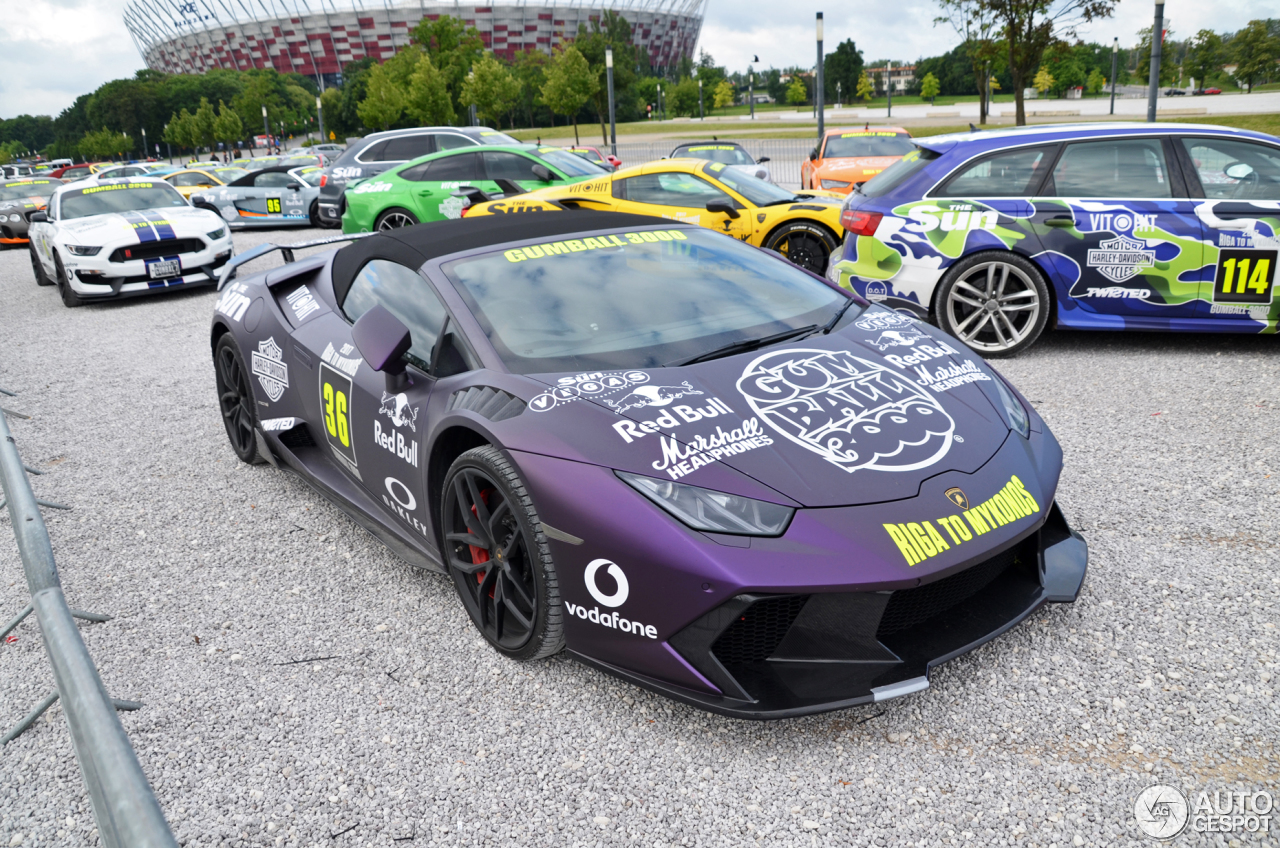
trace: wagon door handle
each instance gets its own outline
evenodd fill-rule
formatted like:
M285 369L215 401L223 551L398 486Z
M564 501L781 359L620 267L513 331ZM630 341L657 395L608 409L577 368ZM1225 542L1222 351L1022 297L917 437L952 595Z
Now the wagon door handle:
M1067 216L1056 216L1046 219L1044 222L1046 226L1060 228L1070 228L1074 226L1075 222L1073 217Z

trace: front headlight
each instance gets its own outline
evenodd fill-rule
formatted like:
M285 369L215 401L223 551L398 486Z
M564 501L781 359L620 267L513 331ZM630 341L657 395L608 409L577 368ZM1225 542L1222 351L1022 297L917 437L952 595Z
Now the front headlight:
M793 508L664 480L616 471L618 477L654 503L692 529L729 534L761 536L779 536L785 531L794 513Z
M1005 384L1001 376L997 375L994 382L1003 404L1007 419L1011 428L1025 438L1029 436L1029 417L1027 412L1014 394Z
M74 255L79 256L94 256L98 254L102 248L99 246L93 246L67 245L67 250Z
M215 241L220 240L226 235L226 228L221 228L207 233L206 234L208 238Z
M846 181L821 179L820 181L822 189L835 189L848 187L849 183Z
M9 220L16 223L22 220L22 216L18 214L12 214L9 216Z

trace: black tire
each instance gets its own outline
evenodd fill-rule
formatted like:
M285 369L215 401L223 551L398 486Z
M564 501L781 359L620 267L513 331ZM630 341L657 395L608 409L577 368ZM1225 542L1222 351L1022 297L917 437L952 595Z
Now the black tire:
M838 246L838 240L828 229L818 223L807 221L793 221L778 228L769 235L764 244L764 248L778 253L799 266L821 276L825 275L830 258Z
M441 499L441 522L446 563L462 602L476 627L499 653L520 661L540 659L558 652L564 648L563 613L556 572L546 538L530 497L514 466L499 449L484 445L461 454L449 469Z
M31 260L36 283L39 286L50 286L54 285L54 281L49 278L42 265L36 252L34 242L28 242L29 255Z
M84 302L71 288L66 271L59 255L55 249L54 254L56 277L56 283L64 306L71 308L82 306Z
M1034 343L1045 330L1051 307L1048 285L1039 269L1027 259L1008 251L990 251L963 258L949 269L939 285L934 306L937 325L984 358L998 358L1016 355Z
M313 201L309 210L309 222L312 227L322 227L326 226L319 213L318 201Z
M237 345L229 332L219 338L214 350L215 379L219 400L219 407L231 447L241 461L251 465L266 461L259 454L256 435L257 419L255 403L249 375Z
M413 225L420 222L417 216L409 210L399 207L393 207L382 212L378 217L374 227L374 231L384 231Z

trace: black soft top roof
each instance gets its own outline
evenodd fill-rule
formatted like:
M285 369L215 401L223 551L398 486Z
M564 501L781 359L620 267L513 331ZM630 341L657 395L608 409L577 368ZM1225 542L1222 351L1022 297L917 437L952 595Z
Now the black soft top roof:
M426 223L379 233L348 245L337 252L332 265L332 277L335 296L339 304L343 303L356 274L371 259L386 259L416 269L431 260L451 254L530 239L557 238L578 233L617 228L681 226L679 222L653 216L584 210L569 210L515 215L496 215Z

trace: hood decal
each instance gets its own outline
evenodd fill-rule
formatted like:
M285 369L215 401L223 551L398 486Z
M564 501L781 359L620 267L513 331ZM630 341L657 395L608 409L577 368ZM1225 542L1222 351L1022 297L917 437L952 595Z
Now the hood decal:
M846 352L814 349L786 349L765 354L749 363L736 385L754 412L770 429L849 473L863 468L891 472L911 471L931 466L946 456L952 444L956 424L940 402L904 376L885 367Z

